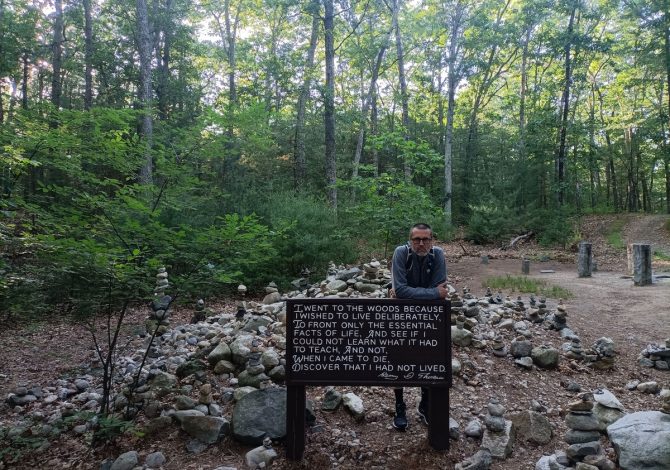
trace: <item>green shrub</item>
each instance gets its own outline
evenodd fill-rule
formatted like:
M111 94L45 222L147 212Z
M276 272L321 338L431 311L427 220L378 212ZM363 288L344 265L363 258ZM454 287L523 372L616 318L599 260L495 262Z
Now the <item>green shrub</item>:
M487 205L470 206L471 215L467 225L465 238L479 244L494 242L509 238L518 228L515 222L516 218L512 210L505 207L499 207L493 204L485 204Z
M271 268L265 274L286 280L299 274L302 269L307 268L313 272L324 273L329 260L350 264L358 259L356 245L350 235L353 230L345 223L340 221L331 208L323 201L307 195L291 192L272 194L272 199L266 200L256 208L260 218L274 233L273 245L277 256Z

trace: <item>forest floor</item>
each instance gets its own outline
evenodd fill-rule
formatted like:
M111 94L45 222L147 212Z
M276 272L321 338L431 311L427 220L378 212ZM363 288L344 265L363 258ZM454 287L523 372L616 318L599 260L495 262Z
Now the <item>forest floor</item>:
M628 391L624 385L633 380L656 381L664 388L670 388L670 372L638 367L636 357L650 343L660 343L670 336L667 318L670 313L670 279L658 277L652 286L635 287L626 272L626 249L611 246L607 240L612 231L620 231L623 243L648 242L661 255L652 262L655 274L670 274L670 234L664 226L669 216L618 215L585 217L580 228L581 238L592 242L598 269L591 278L577 278L575 248L545 250L531 242L510 250L472 245L461 241L443 244L447 255L450 283L458 289L468 286L475 296L483 296L488 278L507 275L521 275L521 258L531 259L530 277L567 289L573 296L565 301L568 314L568 326L579 335L585 348L604 335L613 339L618 353L614 370L602 371L572 367L565 362L555 371L522 371L509 358L496 358L487 351L453 347L454 357L474 362L474 372L455 377L450 394L451 414L463 428L472 417L481 417L489 398L497 396L509 413L528 409L533 398L545 405L555 436L549 444L542 446L518 442L510 458L492 463L491 470L533 469L539 457L568 448L562 437L566 430L563 420L567 403L574 401L574 393L565 390L565 384L574 380L586 391L603 385L617 396L628 412L661 408L657 396ZM317 428L308 434L305 456L301 463L292 463L284 458L284 446L277 446L280 456L273 468L287 469L364 468L413 469L448 469L478 451L479 441L464 437L452 442L449 452L433 451L427 443L427 428L419 423L414 408L420 392L415 388L405 389L410 425L406 432L398 432L391 427L393 396L392 389L379 387L342 387L342 392L353 391L364 400L367 419L356 423L343 409L331 414L318 411L324 390L315 386L307 391L317 410ZM3 328L0 334L0 396L4 397L19 383L45 385L62 376L75 375L93 356L86 329L63 318L52 318L48 322L24 327ZM156 438L124 437L111 446L97 449L88 448L82 437L67 433L53 441L47 455L26 458L3 468L98 468L102 460L128 450L137 450L142 454L160 450L167 456L169 469L211 469L226 465L244 469L244 453L250 449L227 438L198 455L188 454L185 448L186 436L175 427ZM535 340L560 348L562 341L557 332L547 332ZM135 310L128 318L128 333L147 316L145 311ZM171 323L188 322L191 311L177 311ZM0 407L0 424L10 417L11 410ZM549 310L555 307L557 299L548 299ZM481 264L483 255L489 256L489 264ZM336 467L332 462L333 456L340 461ZM603 439L604 446L612 453L608 443Z

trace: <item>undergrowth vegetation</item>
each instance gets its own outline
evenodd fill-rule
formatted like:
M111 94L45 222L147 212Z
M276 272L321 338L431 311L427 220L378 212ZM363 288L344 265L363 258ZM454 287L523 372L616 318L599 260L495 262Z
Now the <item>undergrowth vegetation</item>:
M490 287L491 289L514 293L520 293L533 294L556 299L560 298L567 299L575 297L569 290L556 286L550 285L545 281L523 276L515 276L507 275L488 278L482 282L482 287Z

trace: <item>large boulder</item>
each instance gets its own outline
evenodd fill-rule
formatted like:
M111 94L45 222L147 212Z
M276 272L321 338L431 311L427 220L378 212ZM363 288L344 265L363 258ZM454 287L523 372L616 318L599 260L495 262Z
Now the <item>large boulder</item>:
M541 445L549 443L552 437L552 426L546 416L534 411L524 411L519 413L513 414L510 418L516 429L516 433L519 438L526 441Z
M532 349L531 354L534 363L539 367L545 369L552 369L558 367L559 357L559 351L555 348L543 345Z
M232 437L245 444L252 445L261 445L265 436L273 440L283 438L286 434L286 390L281 388L267 388L262 390L256 390L242 397L235 405L232 416Z
M231 357L231 352L230 348L226 342L221 341L210 353L207 357L208 362L211 366L215 366L219 361L224 360L229 360Z
M192 437L205 444L212 444L216 442L229 431L230 426L227 420L220 417L190 415L192 416L183 416L181 420L181 428L185 431Z
M607 427L607 433L617 453L619 460L619 464L622 470L666 470L670 468L670 414L654 411L643 411L627 415Z

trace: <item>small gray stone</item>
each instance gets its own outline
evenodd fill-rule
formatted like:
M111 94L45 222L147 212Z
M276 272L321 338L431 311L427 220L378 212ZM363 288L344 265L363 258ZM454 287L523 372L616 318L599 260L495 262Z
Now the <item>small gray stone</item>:
M120 455L117 459L115 459L109 470L132 470L138 463L139 457L138 452L134 451L130 451Z
M322 404L321 409L325 411L335 411L340 405L342 401L342 394L333 388L328 388L324 396Z
M654 381L653 381L641 383L637 386L637 390L643 393L655 394L659 392L660 391L660 387L658 383Z
M342 399L344 407L350 412L357 421L361 421L365 416L365 409L362 401L360 397L355 394L350 392L343 395Z
M566 415L565 422L570 429L582 431L596 431L600 429L600 424L597 418L592 414L583 414L569 413Z
M488 470L492 462L492 457L490 452L486 449L481 449L476 453L472 456L462 462L458 463L454 468L456 470Z
M158 468L162 466L166 463L166 459L163 453L159 451L160 452L154 452L146 456L144 464L149 468Z
M466 426L464 432L467 437L478 438L482 436L483 432L483 428L481 423L478 419L474 418L474 419L470 420Z
M571 444L566 451L569 458L573 460L580 460L584 457L590 455L597 455L601 451L601 447L599 441L594 441L592 442L576 444Z
M565 437L565 441L569 444L578 444L596 441L600 440L600 433L596 431L580 431L571 429L566 432Z

